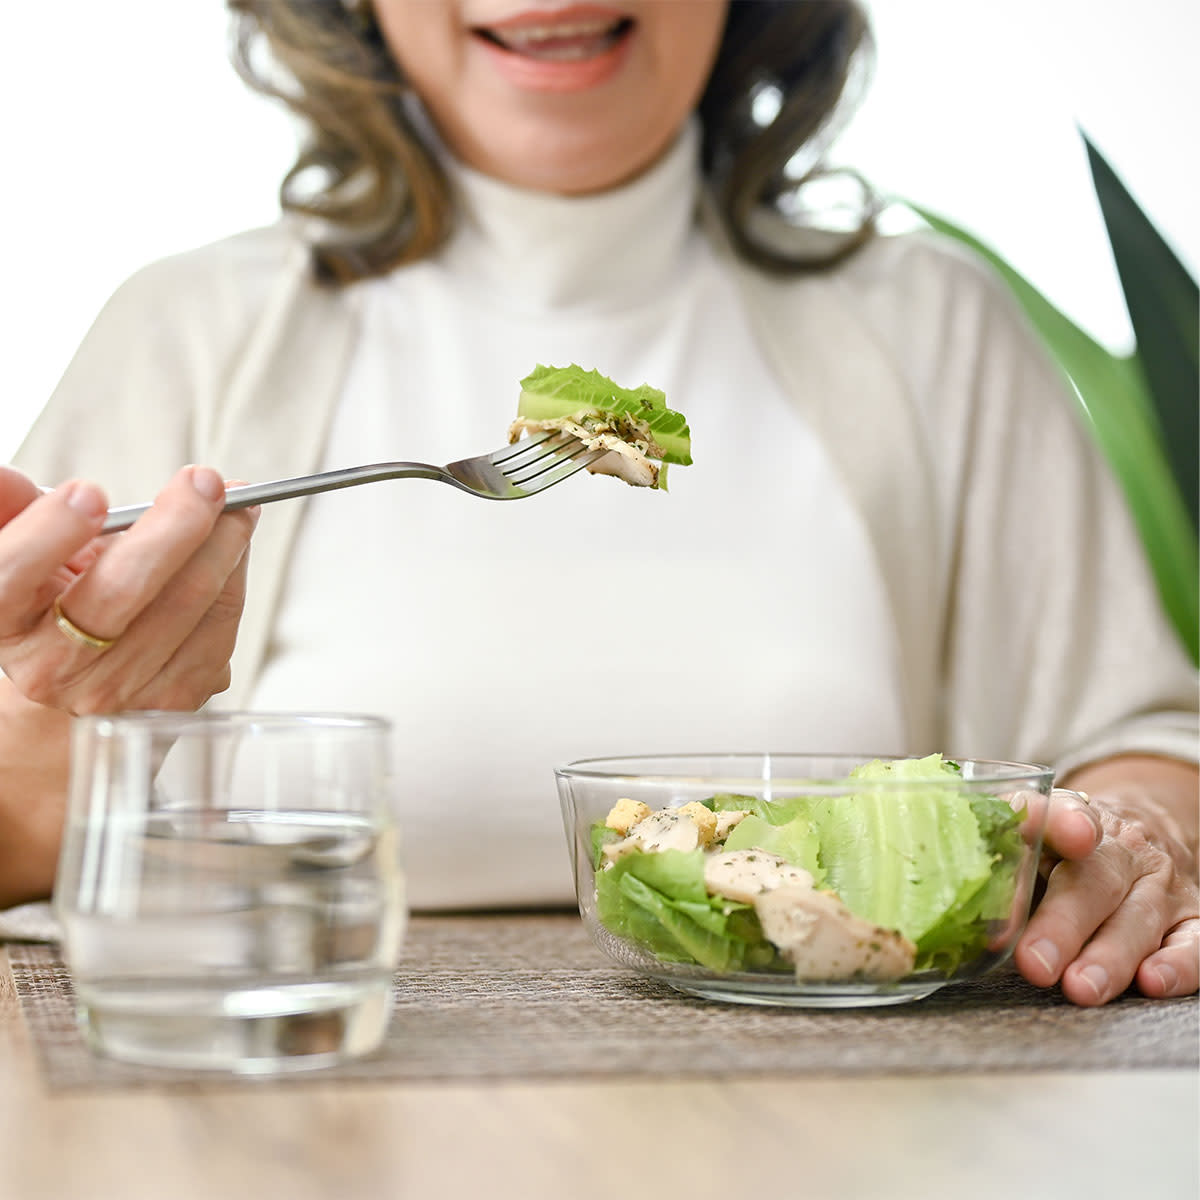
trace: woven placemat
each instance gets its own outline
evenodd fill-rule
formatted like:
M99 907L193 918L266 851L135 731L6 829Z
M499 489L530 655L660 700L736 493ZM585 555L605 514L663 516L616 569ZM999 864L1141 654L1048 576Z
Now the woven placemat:
M1200 1060L1200 1026L1196 999L1150 1002L1131 993L1101 1008L1080 1009L1004 970L985 980L948 987L923 1001L894 1007L829 1011L727 1005L695 999L614 966L591 945L577 917L563 914L416 917L410 924L402 966L395 976L396 1006L386 1043L372 1059L287 1078L289 1082L344 1080L485 1080L833 1074L880 1074L1111 1069L1196 1068ZM53 946L11 944L8 952L21 1009L51 1088L212 1083L211 1073L136 1068L92 1056L75 1029L71 978Z

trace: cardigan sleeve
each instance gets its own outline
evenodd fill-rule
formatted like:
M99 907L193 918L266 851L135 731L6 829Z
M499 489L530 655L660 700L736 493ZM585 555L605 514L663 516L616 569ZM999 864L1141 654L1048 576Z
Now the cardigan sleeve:
M1197 674L1165 613L1131 512L1073 394L1006 289L972 258L918 242L912 269L934 281L924 286L927 313L920 356L923 375L915 376L934 447L945 569L937 599L942 612L942 742L955 753L995 752L1053 764L1060 772L1120 752L1141 752L1197 760Z
M305 474L315 470L357 330L355 302L344 291L318 288L310 277L308 248L295 227L287 223L253 231L152 264L129 279L102 310L13 461L44 486L82 475L102 485L115 505L151 500L178 468L192 461L212 466L229 478L256 480ZM268 507L255 532L247 597L233 661L234 680L221 705L245 704L267 644L303 502Z
M247 233L152 263L127 279L104 305L13 458L13 464L45 486L54 486L71 477L87 477L105 488L112 504L134 503L152 498L177 468L189 462L203 462L231 475L215 433L217 418L275 276L292 248L287 232L274 228Z
M55 486L72 477L85 477L103 486L114 505L152 498L174 468L196 459L193 409L196 384L180 347L162 318L172 291L170 275L157 265L128 279L103 307L69 363L65 373L14 455L13 464L44 486Z
M1128 751L1198 760L1197 674L1168 619L1124 498L1063 376L1001 282L981 260L935 234L877 237L829 274L774 277L735 262L754 329L789 395L822 441L864 519L888 594L901 673L908 752L1038 761L1065 771L1089 761ZM718 229L713 243L731 255Z

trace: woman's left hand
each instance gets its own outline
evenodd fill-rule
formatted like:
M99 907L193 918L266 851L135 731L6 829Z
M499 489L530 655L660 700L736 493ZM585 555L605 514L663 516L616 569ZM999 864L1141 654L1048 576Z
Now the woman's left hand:
M1102 1005L1135 984L1146 997L1160 998L1189 995L1200 989L1200 911L1193 856L1166 807L1152 802L1131 809L1119 787L1110 792L1097 790L1084 800L1070 792L1056 791L1050 798L1044 841L1045 890L1015 950L1014 960L1021 973L1036 986L1060 984L1065 997L1078 1005Z

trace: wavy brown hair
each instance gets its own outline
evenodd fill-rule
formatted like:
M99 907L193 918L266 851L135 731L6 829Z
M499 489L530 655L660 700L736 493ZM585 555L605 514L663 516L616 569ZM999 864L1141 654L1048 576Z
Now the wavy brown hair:
M283 101L301 120L305 133L299 156L280 185L283 210L319 219L328 232L313 245L314 270L321 281L338 284L380 274L431 254L451 232L453 210L448 182L406 98L406 85L365 3L349 6L341 0L226 0L233 16L231 57L241 75L254 89ZM868 21L857 0L732 0L720 48L700 105L703 166L715 205L739 253L774 270L810 269L837 261L871 235L875 212L874 193L851 172L832 172L855 185L848 212L831 228L801 198L829 175L820 162L830 140L857 104L874 53Z

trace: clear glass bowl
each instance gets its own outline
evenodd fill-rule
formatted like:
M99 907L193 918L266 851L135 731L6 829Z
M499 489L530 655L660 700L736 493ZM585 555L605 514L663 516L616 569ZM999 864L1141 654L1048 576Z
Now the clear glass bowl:
M555 771L581 916L596 945L619 964L692 995L739 1003L824 1007L896 1004L924 998L947 984L980 976L1008 958L1028 918L1053 771L1037 764L959 759L937 780L903 778L916 761L882 756L729 753L588 759L565 764ZM714 820L691 808L621 832L605 825L620 800L616 825L646 814L700 803ZM785 870L786 891L763 903L760 881L777 882L780 858L805 867L812 884ZM705 878L718 854L742 871L768 871L736 883ZM683 824L686 834L673 857L644 847L659 835L669 842ZM755 822L721 815L748 810ZM720 836L733 819L728 847Z

